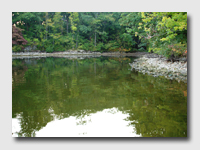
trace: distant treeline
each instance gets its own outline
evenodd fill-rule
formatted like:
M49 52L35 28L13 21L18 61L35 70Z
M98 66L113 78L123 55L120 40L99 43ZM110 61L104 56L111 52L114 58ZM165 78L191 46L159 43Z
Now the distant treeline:
M187 13L183 12L106 12L12 12L12 48L14 52L23 51L24 47L36 45L38 50L42 51L51 52L71 50L79 49L104 52L111 51L129 52L142 51L147 51L157 53L169 57L172 55L177 56L187 56Z

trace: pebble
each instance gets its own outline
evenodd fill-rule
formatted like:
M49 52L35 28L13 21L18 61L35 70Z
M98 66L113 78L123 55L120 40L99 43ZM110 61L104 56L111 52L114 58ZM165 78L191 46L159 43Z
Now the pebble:
M158 57L153 57L145 56L145 55L142 57L137 59L132 63L130 63L130 66L136 70L143 73L143 74L145 73L153 75L155 77L159 76L163 76L169 79L174 79L180 82L181 81L187 83L187 62L182 62L184 61L178 62L171 63L173 62L167 62L167 60L165 58L157 56Z

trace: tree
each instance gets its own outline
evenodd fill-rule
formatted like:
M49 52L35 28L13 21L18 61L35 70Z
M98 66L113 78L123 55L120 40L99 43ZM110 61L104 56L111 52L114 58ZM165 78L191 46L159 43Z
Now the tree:
M139 28L144 28L145 30L146 36L140 35L139 34L140 38L142 38L147 39L149 43L149 51L152 51L156 53L161 54L167 57L176 56L180 56L184 54L187 50L187 13L183 12L154 12L152 13L141 13L142 17L143 18Z
M62 17L63 16L62 20L63 20L65 24L66 21L66 33L68 36L69 30L69 19L70 13L68 12L61 12ZM65 26L65 25L64 24L64 26Z
M12 27L12 46L19 46L14 48L15 50L13 51L18 51L24 48L23 47L22 45L26 45L27 43L27 42L24 38L21 32L22 32L22 29L19 28L14 26L13 24ZM18 49L15 49L16 48Z
M132 52L137 51L149 51L163 55L167 57L176 56L182 56L187 54L187 13L181 12L122 12L62 12L12 12L12 24L19 28L23 29L24 39L28 41L28 45L37 45L38 49L51 52L56 51L62 51L72 49L81 49L93 51L121 51L119 52L128 51Z
M140 26L142 19L141 14L138 12L128 12L130 13L125 12L121 14L121 18L120 18L119 22L121 26L125 27L125 33L122 33L121 37L122 45L125 47L130 47L136 51L142 51L146 50L147 42L145 41L141 41L141 38L140 40L139 35L141 36L145 35L144 28L141 28Z
M75 43L74 45L75 41L74 43L74 37L75 33L77 30L77 26L79 22L79 17L77 16L79 16L78 12L70 12L70 16L69 17L71 24L72 35L73 43L73 50L74 48Z

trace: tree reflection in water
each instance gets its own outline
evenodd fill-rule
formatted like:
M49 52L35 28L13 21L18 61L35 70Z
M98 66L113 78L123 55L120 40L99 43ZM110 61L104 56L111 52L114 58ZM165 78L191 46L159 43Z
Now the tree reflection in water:
M27 64L24 59L19 60L14 58L13 63L12 115L13 122L19 121L20 125L20 131L13 135L20 136L31 137L35 136L52 122L56 120L61 121L68 118L75 118L81 121L76 123L82 126L90 122L83 120L92 114L93 116L105 110L115 108L124 115L129 124L133 132L132 136L140 135L144 137L183 137L187 136L187 84L158 77L157 78L139 73L135 71L131 71L128 63L132 62L134 58L123 58L105 57L85 59L74 59L58 58L48 57L50 58L30 59ZM104 120L99 118L102 124L107 126L107 130L114 128L108 124L110 120ZM123 129L115 128L116 132L113 136L122 135L120 134ZM49 133L50 137L56 131L58 127L55 126ZM22 72L19 77L24 79L20 81L14 72ZM115 112L112 117L117 116L117 112ZM83 132L85 136L90 134ZM17 124L13 123L13 128ZM68 125L65 127L69 129Z

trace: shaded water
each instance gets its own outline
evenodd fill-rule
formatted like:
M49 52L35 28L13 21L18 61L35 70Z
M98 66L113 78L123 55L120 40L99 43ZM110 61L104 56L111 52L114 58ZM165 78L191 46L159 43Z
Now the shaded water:
M136 58L127 57L121 58L107 57L80 59L73 59L48 57L39 59L13 59L12 66L12 136L35 137L79 137L83 136L96 137L187 137L187 84L159 77L156 78L151 76L142 74L131 69L128 63L132 62Z

